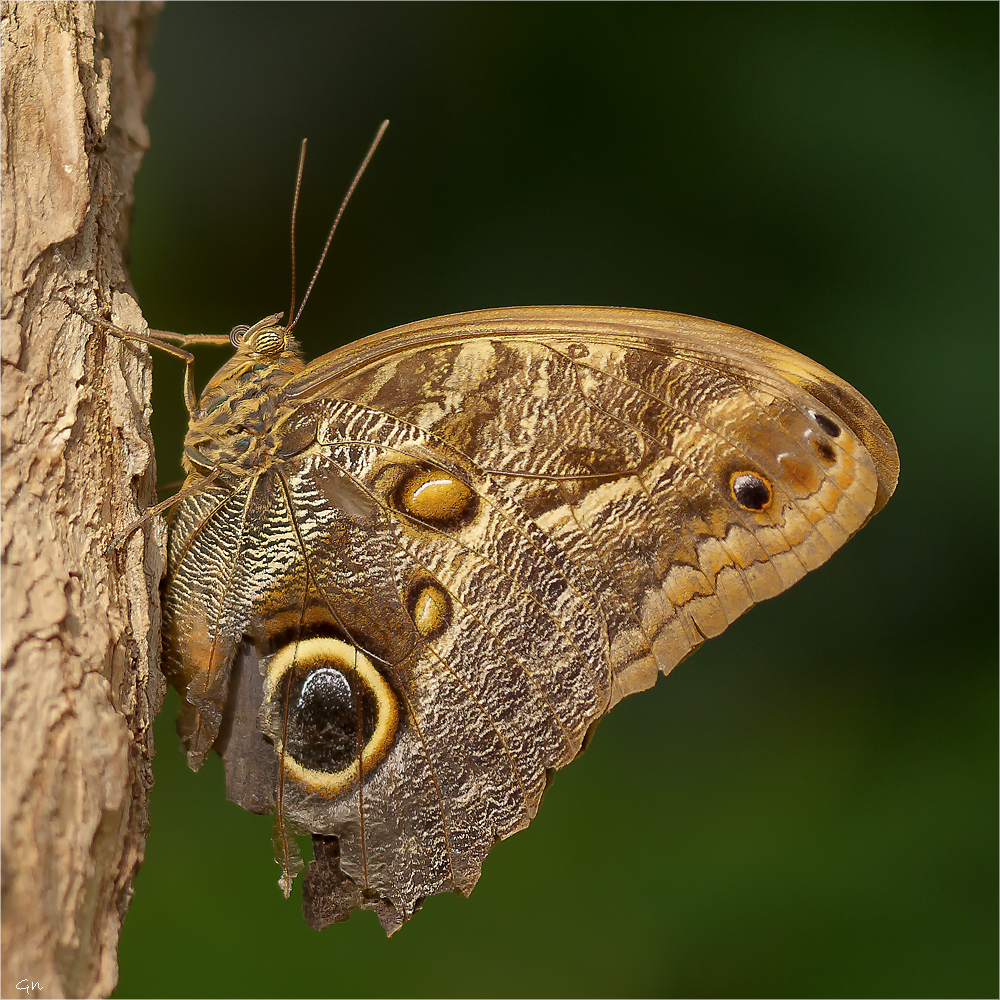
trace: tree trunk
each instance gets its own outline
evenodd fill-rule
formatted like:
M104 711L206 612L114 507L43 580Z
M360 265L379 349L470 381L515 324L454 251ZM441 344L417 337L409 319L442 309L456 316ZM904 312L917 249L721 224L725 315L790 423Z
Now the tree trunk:
M142 116L153 86L145 52L159 5L137 3L3 2L0 44L3 130L0 288L2 379L2 642L0 650L2 673L2 962L0 988L3 996L107 996L116 985L119 930L145 846L153 748L151 723L162 701L163 682L158 670L159 630L158 587L163 565L163 526L151 523L115 552L106 551L114 533L136 518L152 499L155 468L148 423L150 372L147 350L94 328L70 310L63 299L136 331L142 322L124 271L134 178L148 139Z

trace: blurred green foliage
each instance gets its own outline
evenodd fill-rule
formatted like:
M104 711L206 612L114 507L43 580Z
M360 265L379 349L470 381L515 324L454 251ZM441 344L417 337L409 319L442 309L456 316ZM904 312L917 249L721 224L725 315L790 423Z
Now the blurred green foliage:
M152 140L138 182L130 275L151 324L180 332L223 332L288 305L288 219L299 138L311 138L299 228L300 271L308 272L351 175L383 116L393 124L346 217L298 333L312 357L350 339L425 316L495 305L561 303L631 305L694 313L750 328L806 353L851 381L875 403L897 437L903 470L897 497L842 553L787 594L754 610L654 689L615 708L582 759L559 775L531 829L496 847L471 898L436 897L389 942L369 912L317 935L277 889L267 821L226 803L219 760L191 775L176 750L174 693L158 719L151 838L122 934L118 996L988 996L997 993L996 830L997 7L992 4L501 5L167 4L152 53L158 86L148 117ZM157 357L154 431L161 482L178 478L183 427L179 364ZM203 382L226 355L206 348L197 365Z

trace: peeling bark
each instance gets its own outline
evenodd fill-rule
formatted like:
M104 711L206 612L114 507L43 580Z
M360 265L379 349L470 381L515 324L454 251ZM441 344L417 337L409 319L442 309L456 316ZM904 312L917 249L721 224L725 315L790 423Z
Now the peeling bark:
M142 118L153 84L144 53L158 9L157 3L3 2L0 31L2 117L0 311L2 374L2 510L0 746L2 750L2 960L0 990L3 996L107 996L116 985L118 931L145 848L153 745L151 724L164 696L158 665L159 633L158 583L163 571L163 526L158 522L137 533L115 554L106 551L113 534L138 516L152 499L155 473L149 418L150 365L146 348L111 337L72 314L62 298L135 331L143 327L124 272L134 177L149 140Z

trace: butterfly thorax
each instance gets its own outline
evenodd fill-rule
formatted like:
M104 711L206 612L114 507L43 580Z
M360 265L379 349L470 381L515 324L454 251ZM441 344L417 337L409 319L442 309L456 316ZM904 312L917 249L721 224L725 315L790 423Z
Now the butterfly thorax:
M224 478L242 478L264 470L275 461L274 430L285 413L284 385L305 368L298 344L286 329L276 324L277 316L271 316L252 327L237 327L231 336L237 348L235 355L221 367L202 392L197 409L192 415L185 441L183 464L188 474L206 474L218 468Z

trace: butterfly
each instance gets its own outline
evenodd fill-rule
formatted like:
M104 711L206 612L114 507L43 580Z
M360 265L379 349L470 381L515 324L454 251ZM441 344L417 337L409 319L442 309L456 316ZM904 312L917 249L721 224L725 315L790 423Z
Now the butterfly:
M532 822L552 774L583 751L598 721L622 698L645 689L756 603L780 593L826 560L884 505L897 485L898 457L892 435L872 405L845 381L796 352L740 328L679 314L626 308L520 307L469 312L409 324L350 344L306 364L291 331L302 307L286 327L277 313L230 333L234 354L196 397L188 366L184 488L173 498L163 608L163 669L183 698L178 726L191 766L198 769L213 748L226 762L228 796L252 812L277 812L286 894L293 874L289 833L310 833L314 850L303 887L305 917L317 928L370 908L391 935L435 892L472 892L491 846Z

